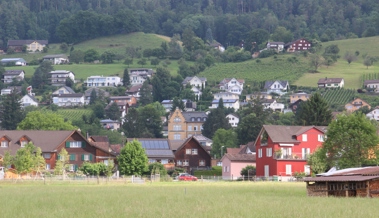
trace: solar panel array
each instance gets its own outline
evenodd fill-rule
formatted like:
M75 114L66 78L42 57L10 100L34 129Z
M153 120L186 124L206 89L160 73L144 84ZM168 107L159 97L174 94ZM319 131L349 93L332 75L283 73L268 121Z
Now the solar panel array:
M169 145L168 144L167 140L139 140L141 143L143 148L146 149L170 149Z

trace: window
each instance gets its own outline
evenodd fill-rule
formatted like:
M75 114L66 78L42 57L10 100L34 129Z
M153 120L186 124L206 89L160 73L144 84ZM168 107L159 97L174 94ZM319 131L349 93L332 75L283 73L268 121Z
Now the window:
M75 171L75 165L73 164L68 165L69 169L68 170L72 172L73 171Z
M287 159L291 159L292 157L292 149L290 148L281 148L281 158Z
M187 160L183 160L183 166L189 166L189 161Z
M197 121L201 121L201 118L197 118Z
M20 142L21 146L21 147L25 147L25 145L29 142L24 140Z
M198 130L197 126L194 126L194 131L197 131Z
M169 160L168 162L168 159L161 159L161 164L168 164Z
M261 158L262 156L262 149L258 149L258 158Z
M310 175L310 165L305 165L304 168L304 172L306 175Z
M307 159L309 156L310 152L310 148L302 148L302 159Z
M181 160L177 160L177 164L178 166L182 166L183 164Z
M82 154L82 160L85 161L92 161L92 154Z
M267 157L271 157L272 155L272 148L266 148L266 155Z
M66 142L66 147L73 148L79 148L84 147L84 142L83 145L81 141L73 141L71 142Z
M175 117L174 120L174 122L181 122L181 119L179 117Z
M69 157L70 162L71 161L75 161L76 159L76 155L74 154L70 154Z
M191 154L191 149L186 149L186 154Z
M320 142L324 142L324 135L323 134L319 134L318 137L318 141Z
M302 134L302 141L306 142L307 140L307 134Z
M46 164L45 167L46 170L50 170L51 168L50 164Z
M51 157L51 153L43 153L42 156L46 159L50 159Z
M192 126L188 126L188 131L192 131Z
M227 166L224 166L224 172L227 172Z
M286 175L292 175L292 165L286 165Z
M198 149L192 149L192 155L197 155L198 153Z
M155 163L157 161L154 159L149 159L149 161L147 162L151 163Z
M1 143L1 147L8 147L9 142L7 141L2 141Z
M174 131L180 131L181 129L181 125L174 125L173 128Z
M269 165L264 165L264 175L265 177L269 177Z
M205 160L199 160L199 166L205 166Z
M180 134L174 134L174 140L180 140L181 138Z

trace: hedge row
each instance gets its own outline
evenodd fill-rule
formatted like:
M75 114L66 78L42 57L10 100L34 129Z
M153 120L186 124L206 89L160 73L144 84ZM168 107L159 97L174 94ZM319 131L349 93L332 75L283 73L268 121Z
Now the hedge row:
M198 177L199 179L202 176L222 176L222 167L212 167L212 170L200 170L194 171L194 176Z

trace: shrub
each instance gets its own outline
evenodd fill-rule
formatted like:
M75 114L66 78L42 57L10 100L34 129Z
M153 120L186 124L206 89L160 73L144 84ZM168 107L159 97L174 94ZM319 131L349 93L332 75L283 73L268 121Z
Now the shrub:
M198 177L199 179L202 176L222 176L222 167L212 167L212 170L198 170L194 171L194 176Z
M262 51L259 55L258 58L266 58L274 55L277 53L273 50L266 50Z

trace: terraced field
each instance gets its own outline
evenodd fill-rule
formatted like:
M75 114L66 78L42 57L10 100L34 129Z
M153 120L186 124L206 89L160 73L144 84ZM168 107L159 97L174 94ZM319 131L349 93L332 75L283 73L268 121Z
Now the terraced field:
M56 113L60 115L66 119L73 121L77 120L81 120L82 119L82 115L87 115L87 116L91 115L92 111L88 109L80 109L77 108L73 109L59 109Z

